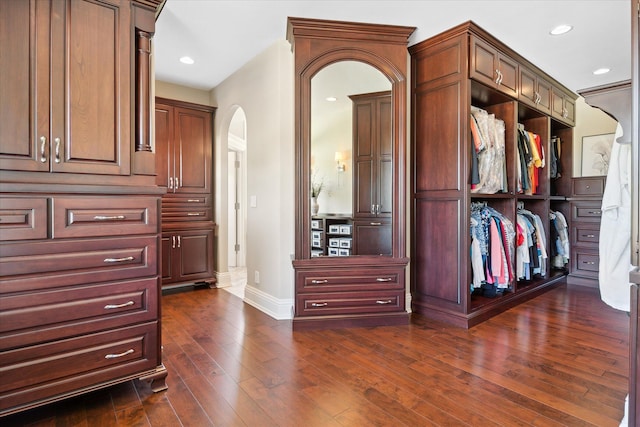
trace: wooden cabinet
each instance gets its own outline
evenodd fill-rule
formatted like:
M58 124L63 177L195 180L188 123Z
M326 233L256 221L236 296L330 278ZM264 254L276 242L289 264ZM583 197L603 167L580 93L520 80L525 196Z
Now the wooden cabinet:
M0 79L3 101L0 111L0 266L0 363L3 373L0 389L0 416L136 378L150 381L153 391L165 390L166 371L161 358L159 253L160 198L164 190L155 185L153 152L147 135L133 136L132 130L148 127L149 111L143 111L150 100L140 96L149 90L150 76L144 60L144 43L153 34L156 9L161 1L107 0L98 2L85 0L4 1L0 5L0 49L3 53L3 68Z
M296 221L295 258L293 262L295 273L295 305L293 329L408 324L409 316L405 306L405 271L408 260L405 256L405 183L407 47L408 38L415 28L395 26L289 18L287 38L294 48L296 169ZM372 255L362 255L354 248L351 256L340 257L318 256L313 247L314 231L328 231L313 226L316 219L312 214L310 201L312 155L311 144L312 78L325 68L341 61L363 62L380 71L391 84L391 93L359 94L356 88L352 93L353 128L358 136L352 137L354 188L358 188L354 195L352 243L369 247L383 238L377 230L356 230L362 220L385 223L388 246ZM359 242L357 234L366 239ZM388 256L379 256L382 251Z
M553 86L552 89L552 116L556 119L571 126L575 126L575 96L560 88Z
M519 84L519 101L536 108L546 114L551 114L551 101L552 87L549 81L536 73L521 65L519 68L520 73Z
M502 289L489 285L490 292L480 291L479 283L474 283L471 253L471 213L479 206L487 206L515 225L521 208L540 218L540 228L546 237L544 248L547 253L551 252L549 213L552 209L567 212L566 189L571 187L570 178L563 175L552 180L548 168L540 168L536 191L524 192L521 185L523 172L518 167L518 145L520 128L536 134L545 153L549 153L552 136L572 142L573 130L567 123L554 118L540 106L540 90L560 84L472 22L468 22L410 47L413 80L412 85L412 220L411 281L412 307L414 312L463 327L470 327L563 281L566 276L565 270L555 270L544 257L539 272L523 276L512 276ZM504 128L504 165L494 164L494 170L503 170L502 187L491 191L471 191L473 142L471 120L476 107L499 119ZM491 78L499 57L508 58L509 71L498 74L513 76L512 72L524 71L526 91L523 95L517 78L501 80L511 83L507 89ZM561 166L571 165L571 142L562 146ZM507 269L514 268L521 259L516 251L507 262Z
M343 268L328 268L327 256L316 261L325 268L310 267L296 269L296 290L295 315L309 327L318 326L375 325L381 322L395 324L403 318L405 291L405 280L404 265L394 265L390 262L386 265L372 266L358 265L357 256L346 259Z
M5 104L0 111L0 119L3 124L0 130L0 169L11 170L126 175L130 173L131 105L131 2L123 0L109 0L102 2L81 0L46 2L35 1L7 2L3 5L2 45L0 49L8 54L4 61L13 65L0 76L0 86Z
M510 96L517 96L518 90L518 63L495 47L472 34L470 44L470 77L477 80Z
M212 229L203 230L186 230L163 233L162 240L162 275L163 283L173 283L196 282L204 280L211 280L214 274L213 262L214 258L214 233Z
M183 103L157 98L156 103L156 138L157 164L157 185L167 187L169 193L187 193L210 194L212 182L212 136L213 108L205 106Z
M393 174L392 163L392 105L390 92L371 93L351 96L353 103L353 142L354 164L353 185L354 253L358 255L391 255L391 229L392 185Z
M599 244L602 200L605 184L605 176L596 177L581 177L572 179L572 193L570 199L570 239L571 243L570 268L567 282L571 284L578 284L593 287L598 287L599 267Z
M216 227L213 221L212 192L212 125L215 108L206 106L160 98L156 98L155 126L157 185L167 189L167 193L162 199L162 282L164 287L177 286L199 282L215 283L214 258L214 235Z

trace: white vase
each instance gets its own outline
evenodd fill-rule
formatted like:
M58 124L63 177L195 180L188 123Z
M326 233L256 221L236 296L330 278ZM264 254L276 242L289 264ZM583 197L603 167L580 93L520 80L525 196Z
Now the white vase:
M311 211L312 215L317 215L319 211L319 205L316 197L312 197L311 200Z

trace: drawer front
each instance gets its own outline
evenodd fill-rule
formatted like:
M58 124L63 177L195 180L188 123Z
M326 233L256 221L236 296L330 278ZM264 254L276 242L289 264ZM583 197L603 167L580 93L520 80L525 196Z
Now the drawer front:
M593 248L597 250L598 249L600 230L598 224L580 223L574 223L571 230L572 245Z
M598 279L599 269L599 256L597 251L579 250L575 250L573 258L571 262L572 264L572 269L571 273L578 276L594 278Z
M572 203L572 221L592 222L600 223L602 214L601 207L601 202L599 201L597 202L576 202Z
M25 243L21 242L0 244L0 295L27 290L33 291L48 288L153 276L158 275L158 236L137 236L106 239L92 239L68 241L52 241Z
M47 239L48 233L47 198L28 198L0 197L0 237L2 241L43 239Z
M329 271L325 270L317 272L313 271L298 272L298 278L297 283L299 292L321 292L377 290L404 290L405 286L404 273L404 269L372 269L370 272L357 274L352 271Z
M158 232L158 197L55 197L53 201L53 238L62 238L112 236L139 234L152 234Z
M338 292L299 294L296 299L296 312L297 316L309 316L342 315L375 313L404 311L404 290L399 291L359 292Z
M146 324L54 342L7 351L0 352L0 365L3 379L0 383L0 411L28 402L103 382L110 382L114 379L124 377L154 369L158 365L157 336L157 322L151 322Z
M158 278L147 279L68 288L58 290L19 294L4 296L0 299L0 349L7 349L66 337L156 320L158 313Z
M207 207L211 207L211 202L210 195L199 194L195 195L183 195L170 193L162 197L162 209L169 208L183 207L187 208L201 209Z
M163 207L162 212L162 222L195 221L212 221L212 210L210 207L206 207L192 206L194 207L178 208Z
M573 196L602 196L604 191L605 181L604 177L591 177L587 178L575 178L572 180L573 188Z

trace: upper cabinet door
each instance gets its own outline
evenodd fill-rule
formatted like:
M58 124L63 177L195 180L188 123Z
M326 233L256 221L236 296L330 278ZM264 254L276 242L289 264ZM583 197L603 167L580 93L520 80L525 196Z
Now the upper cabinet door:
M100 2L85 0L53 0L51 22L51 142L52 158L51 169L56 172L65 172L118 175L128 175L130 171L131 131L131 55L131 6L128 0L104 0Z
M519 84L520 82L519 100L524 103L529 105L547 114L551 114L551 84L534 72L520 65L519 69L520 73Z
M212 114L208 112L183 108L175 108L174 139L174 147L175 164L174 168L176 175L174 179L175 192L190 193L210 193L211 187L212 129Z
M518 63L489 44L472 35L471 38L470 77L502 92L513 97L517 97L518 89Z
M0 91L2 98L0 105L0 170L49 171L49 70L50 18L49 3L33 1L0 1L0 52L2 52L2 72L0 72Z

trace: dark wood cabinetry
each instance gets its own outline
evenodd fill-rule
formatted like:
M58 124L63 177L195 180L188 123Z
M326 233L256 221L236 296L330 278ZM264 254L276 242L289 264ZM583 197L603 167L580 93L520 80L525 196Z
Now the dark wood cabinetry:
M573 284L578 284L593 287L598 287L599 266L599 246L602 199L605 185L605 176L596 177L581 177L572 179L572 193L570 199L570 231L569 235L571 240L570 273L566 282Z
M471 34L470 41L470 77L477 80L510 96L517 96L518 92L518 63L513 59L499 50L494 46Z
M412 307L415 312L464 327L470 327L564 280L565 270L553 270L546 259L544 272L526 279L514 280L504 290L489 297L472 288L471 232L470 219L473 204L490 206L515 225L519 206L540 217L546 240L546 251L550 252L549 210L567 211L565 199L571 186L569 177L551 178L549 168L541 169L537 189L530 194L519 191L518 184L521 173L517 166L519 126L539 136L544 153L549 153L551 139L558 136L562 141L562 170L570 170L573 131L568 122L554 119L549 110L550 88L561 86L539 69L473 23L469 22L410 47L413 80L412 99L412 198L412 270L411 279ZM472 107L484 109L504 123L505 188L489 194L471 191L472 139L470 121Z
M392 130L392 107L391 92L374 93L350 96L353 102L353 138L354 168L353 194L355 254L362 255L391 255L391 230L393 165L392 160L393 147Z
M408 260L405 256L405 207L404 194L405 158L407 41L414 28L394 26L293 18L289 18L287 38L293 46L295 74L296 196L296 249L293 264L295 272L295 310L293 322L294 329L408 324L409 320L405 305L405 271ZM380 71L391 83L391 94L353 96L353 127L357 135L353 141L354 180L353 249L354 256L337 257L321 256L312 246L322 247L322 241L313 242L314 237L327 237L326 230L319 227L310 211L311 165L311 81L324 68L341 61L356 61L368 64ZM371 250L364 255L354 245L365 246ZM381 120L379 116L387 116L389 120Z
M153 34L157 1L106 0L102 1L40 1L1 2L0 49L3 53L3 69L0 80L3 104L0 108L0 237L0 364L3 373L0 388L0 416L136 378L151 380L154 391L165 389L166 370L162 364L160 333L159 235L161 189L155 185L153 156L147 134L142 141L131 135L132 129L148 126L148 113L133 116L137 106L145 103L133 93L132 88L148 89L151 77L134 58L142 39Z
M129 101L131 89L131 2L122 0L110 0L102 2L80 1L37 2L33 1L3 3L3 23L1 31L7 35L0 38L6 45L0 46L3 52L10 52L12 65L7 73L3 72L0 81L5 104L0 111L2 123L12 123L0 129L0 168L8 170L43 171L100 174L128 175L130 170L131 106Z
M162 200L162 282L165 287L197 282L215 283L214 258L214 235L216 227L213 221L212 204L212 130L215 108L201 105L160 98L156 98L155 126L156 132L156 183L168 190Z

